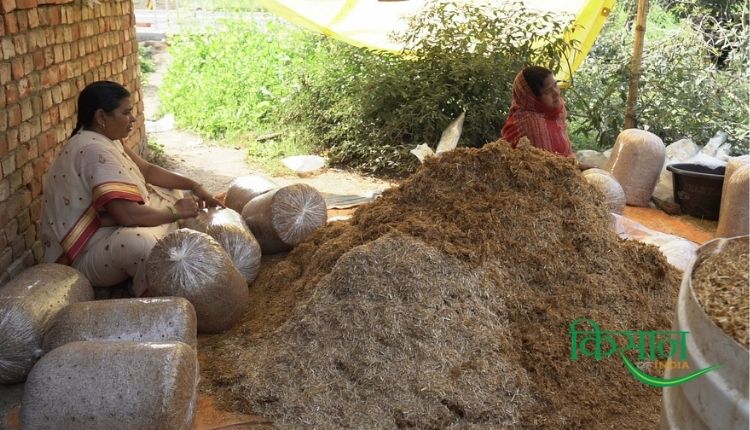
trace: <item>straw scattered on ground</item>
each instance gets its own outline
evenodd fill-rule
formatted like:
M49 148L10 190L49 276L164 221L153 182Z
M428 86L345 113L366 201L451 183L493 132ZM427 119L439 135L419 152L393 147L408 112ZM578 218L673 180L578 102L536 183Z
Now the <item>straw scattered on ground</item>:
M351 223L336 223L325 228L282 259L268 260L250 289L251 304L241 324L228 332L202 341L204 389L217 396L225 408L269 417L278 428L341 427L392 428L652 428L658 425L661 391L636 382L616 357L596 361L589 357L570 361L570 321L587 316L606 330L658 330L670 328L679 277L655 247L619 240L609 227L609 217L601 196L587 184L570 161L524 146L515 151L500 141L478 149L460 149L427 161L414 175L376 201L357 210Z
M750 348L750 341L748 337L748 322L750 318L750 281L748 277L748 272L750 253L750 240L745 238L728 241L721 250L699 262L694 270L692 282L694 291L707 314L716 325L746 348Z

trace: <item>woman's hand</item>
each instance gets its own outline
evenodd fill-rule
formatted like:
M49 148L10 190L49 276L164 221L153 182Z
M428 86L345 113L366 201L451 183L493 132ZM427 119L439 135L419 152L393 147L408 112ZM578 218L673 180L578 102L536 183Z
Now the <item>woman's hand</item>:
M192 198L184 198L177 201L174 206L177 212L179 220L180 219L195 217L198 213L198 203Z
M214 207L218 206L223 207L223 205L206 190L202 185L198 185L193 191L193 195L194 194L198 201L198 205L200 209L210 207Z

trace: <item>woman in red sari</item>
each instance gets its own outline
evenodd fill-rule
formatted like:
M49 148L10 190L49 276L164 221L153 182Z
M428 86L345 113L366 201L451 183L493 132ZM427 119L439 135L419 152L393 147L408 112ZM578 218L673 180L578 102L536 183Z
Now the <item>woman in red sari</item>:
M567 157L574 157L570 141L567 134L566 118L567 114L565 104L552 71L542 67L532 66L524 69L516 75L513 87L512 102L508 118L501 132L501 137L515 147L521 137L527 137L535 147Z

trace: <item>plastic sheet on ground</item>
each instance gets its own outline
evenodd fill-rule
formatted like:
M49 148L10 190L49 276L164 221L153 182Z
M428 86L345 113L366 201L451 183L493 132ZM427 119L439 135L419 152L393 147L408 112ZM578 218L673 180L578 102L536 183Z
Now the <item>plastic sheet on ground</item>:
M698 244L680 237L652 230L629 218L611 213L613 230L623 239L630 240L636 240L640 242L656 246L665 256L670 264L679 270L684 272L688 267L695 255Z
M370 191L359 194L348 194L350 195L336 194L322 193L325 200L327 209L346 209L355 207L373 201L382 195L382 191Z
M282 164L291 170L298 173L308 173L316 171L326 166L326 159L316 155L297 155L287 157L281 160Z

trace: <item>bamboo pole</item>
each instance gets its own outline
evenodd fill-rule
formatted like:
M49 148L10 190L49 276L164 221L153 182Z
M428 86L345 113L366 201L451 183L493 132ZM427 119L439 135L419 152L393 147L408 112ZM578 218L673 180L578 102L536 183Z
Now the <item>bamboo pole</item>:
M641 63L644 39L646 28L646 21L649 5L648 0L638 0L634 42L631 63L631 73L628 94L626 104L626 110L624 128L626 129L635 127L635 108L638 91L638 84L641 73Z

